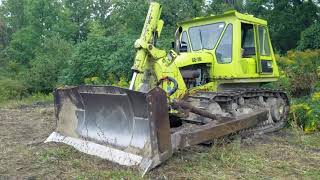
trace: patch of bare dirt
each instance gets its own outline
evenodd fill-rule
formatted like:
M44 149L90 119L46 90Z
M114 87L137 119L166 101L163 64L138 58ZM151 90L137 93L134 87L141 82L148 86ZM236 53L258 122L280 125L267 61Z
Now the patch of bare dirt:
M40 106L27 106L14 109L0 109L0 179L6 178L31 179L37 178L56 179L56 178L63 179L78 176L85 172L113 169L121 169L121 167L107 161L80 153L70 147L60 144L51 143L47 144L43 143L45 140L55 128L54 110L52 105L42 105Z
M38 107L23 107L15 109L0 109L0 153L0 175L7 176L11 176L22 177L29 176L30 172L30 168L37 166L32 160L29 151L36 152L37 150L36 146L42 143L45 139L54 126L53 116L53 108L48 106Z

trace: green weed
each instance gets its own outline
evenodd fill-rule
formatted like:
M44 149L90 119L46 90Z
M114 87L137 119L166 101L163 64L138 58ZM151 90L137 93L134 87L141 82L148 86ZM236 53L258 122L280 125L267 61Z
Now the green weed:
M84 180L101 179L110 179L114 180L127 179L133 180L137 179L141 179L142 177L133 173L132 171L114 170L110 171L91 171L83 173L75 178L75 179L80 180Z
M38 157L39 161L43 163L50 163L57 160L67 160L72 159L72 155L77 152L72 148L64 146L63 146L56 148L48 149L42 152Z
M27 105L40 104L46 104L53 103L53 96L50 92L50 94L49 94L38 93L31 95L24 98L19 99L15 99L3 101L0 101L0 107L11 108L15 108L21 106Z

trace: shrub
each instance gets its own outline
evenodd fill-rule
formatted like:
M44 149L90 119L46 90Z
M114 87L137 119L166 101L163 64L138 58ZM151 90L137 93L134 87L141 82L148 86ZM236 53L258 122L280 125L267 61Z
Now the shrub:
M289 79L289 86L288 88L291 95L295 97L299 97L309 95L314 91L319 79L318 76L318 69L317 69L320 64L320 50L316 50L312 51L308 50L306 51L289 51L286 56L278 57L278 63L280 67L284 70L286 75Z
M278 64L280 68L280 77L278 82L272 83L272 88L281 88L286 90L292 98L292 104L290 114L290 119L292 124L302 128L304 131L309 132L315 131L320 125L320 84L319 77L320 68L319 70L320 60L320 50L308 50L304 51L290 51L284 56L276 56Z
M1 79L0 80L0 102L2 102L13 99L19 99L26 95L27 93L27 89L20 81L8 78L3 78Z
M108 77L106 81L103 81L101 78L97 77L85 78L84 80L85 84L90 85L95 85L108 84L114 86L122 87L127 88L129 87L129 83L126 77L122 76L119 79L119 80L113 75L112 75Z
M312 96L312 101L319 102L320 102L320 92L315 92Z
M126 81L131 74L131 70L130 69L133 63L133 59L134 51L133 46L135 37L123 35L121 36L106 37L102 36L91 36L87 41L83 42L76 47L73 57L69 62L68 67L65 72L64 77L64 82L70 85L74 85L86 83L87 84L105 84L112 85L120 81Z
M307 98L301 99L296 103L297 104L292 105L290 113L290 118L293 124L303 128L304 131L308 132L312 132L318 130L320 127L320 92L317 92L313 94L311 98L305 99Z
M104 84L104 82L98 77L92 77L90 78L85 78L84 80L85 84L90 85L95 85Z
M121 78L120 76L120 80L112 85L125 88L127 88L129 87L129 83L127 79L127 78L122 76Z
M280 76L278 80L278 81L270 83L267 83L267 84L263 86L267 88L277 89L281 89L285 91L286 92L290 92L290 80L286 74L282 71L280 72Z

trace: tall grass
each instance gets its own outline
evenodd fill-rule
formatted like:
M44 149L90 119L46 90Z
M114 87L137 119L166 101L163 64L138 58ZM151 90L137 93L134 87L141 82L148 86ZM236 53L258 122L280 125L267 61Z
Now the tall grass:
M53 103L53 97L52 93L48 94L38 93L34 93L36 94L26 96L26 97L21 98L17 99L11 99L3 101L0 101L0 107L5 108L14 108L27 105L47 104Z

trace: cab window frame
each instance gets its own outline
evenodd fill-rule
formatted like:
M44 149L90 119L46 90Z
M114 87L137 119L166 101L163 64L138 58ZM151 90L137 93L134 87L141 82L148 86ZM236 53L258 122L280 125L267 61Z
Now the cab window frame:
M218 64L229 64L233 62L233 56L234 52L233 54L234 46L233 48L234 44L234 27L232 23L228 23L225 27L221 35L220 36L215 48L215 54L216 60ZM227 31L230 25L231 29L231 55L230 58L232 59L228 62L220 62L217 57L217 51L224 38Z
M219 22L218 22L206 24L195 26L191 26L193 27L188 28L188 35L190 43L190 48L193 52L194 51L208 50L212 50L216 48L219 41L224 31L226 26L226 22L225 21L221 21ZM191 38L190 31L191 30L195 28L204 27L202 26L216 25L220 25L218 24L223 25L223 27L218 37L215 42L214 44L213 42L213 47L210 49L211 48L206 48L202 47L202 48L194 50L194 45ZM203 44L201 45L203 46Z
M187 52L190 52L191 50L191 48L190 43L191 45L190 41L189 36L186 30L184 30L181 32L180 39L180 45L181 47L183 36L185 35L187 42L183 41L184 42L187 44Z
M241 22L241 41L240 43L242 51L243 49L242 58L248 58L252 57L257 56L258 51L258 47L256 33L256 27L254 24L246 22ZM250 45L253 45L253 47L251 46L247 46L249 41L248 40L249 37L251 37L250 41ZM246 27L251 27L249 28Z
M271 51L272 46L271 45L271 41L268 28L266 27L268 26L258 25L257 28L258 47L258 52L260 56L264 56L268 57L271 56L272 52ZM263 38L266 38L263 40L267 40L268 53L264 54L263 51L266 49L262 49L261 45L262 40L261 42L260 30L263 30L264 31ZM263 45L263 48L265 48L265 41L262 45Z

